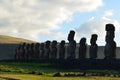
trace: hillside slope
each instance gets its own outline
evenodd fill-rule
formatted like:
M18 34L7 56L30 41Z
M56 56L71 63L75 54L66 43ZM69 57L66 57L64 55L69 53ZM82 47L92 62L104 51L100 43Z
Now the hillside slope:
M21 38L12 37L10 36L0 35L0 44L16 44L25 42L28 43L35 43L35 41L33 41Z

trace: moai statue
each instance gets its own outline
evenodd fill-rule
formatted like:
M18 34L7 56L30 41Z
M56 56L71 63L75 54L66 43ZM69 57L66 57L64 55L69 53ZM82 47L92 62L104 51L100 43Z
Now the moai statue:
M71 30L69 34L68 35L68 40L69 42L67 48L67 59L75 59L75 55L76 45L76 41L74 39L75 31Z
M41 42L40 47L39 59L42 60L44 56L44 43L42 43Z
M17 52L18 52L18 60L22 60L23 54L23 44L20 44Z
M39 59L40 47L40 43L36 43L35 46L34 56L35 54L35 60L38 60Z
M43 57L45 59L49 59L50 51L50 44L51 42L50 41L46 41L45 46Z
M22 47L21 52L21 60L25 60L25 53L26 47L26 43L23 43L21 49Z
M30 51L29 50L30 44L28 44L30 43L26 44L25 53L25 60L28 60L29 59L29 55Z
M115 28L113 24L106 24L106 32L107 30L105 39L106 43L104 51L105 59L115 59L116 55L116 42L114 41L115 33L114 35Z
M31 44L28 43L27 46L27 60L30 60L31 52Z
M66 41L62 40L59 46L59 59L65 59L65 42Z
M27 48L27 42L23 48L23 50L24 52L23 51L24 55L23 60L26 60Z
M51 49L50 58L53 59L57 59L57 41L55 40L53 40L51 45Z
M19 45L18 46L15 50L15 60L20 60L20 54L21 44Z
M79 59L85 59L86 57L86 53L87 47L86 42L86 38L81 38L80 42L79 43L80 47L79 45Z
M34 47L35 47L33 42L32 44L31 42L30 47L29 59L32 60L34 59Z
M90 57L90 59L94 59L97 58L98 46L96 43L98 35L97 37L97 34L92 34L90 42L91 43L89 51Z

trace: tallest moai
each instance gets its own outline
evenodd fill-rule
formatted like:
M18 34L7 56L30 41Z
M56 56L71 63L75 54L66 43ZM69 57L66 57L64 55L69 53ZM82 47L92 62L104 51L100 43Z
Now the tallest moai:
M74 40L75 32L76 31L71 30L68 35L68 38L67 38L69 42L67 48L67 57L68 55L67 59L75 59L75 53L76 45L76 41Z
M108 32L106 32L106 36L105 39L106 43L104 51L105 59L114 59L116 56L116 42L114 40L115 35L114 31L115 33L115 28L113 24L106 24L106 28L104 29Z

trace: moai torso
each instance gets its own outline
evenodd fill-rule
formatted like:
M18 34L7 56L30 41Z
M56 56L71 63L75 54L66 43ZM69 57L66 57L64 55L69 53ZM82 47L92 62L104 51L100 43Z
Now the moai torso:
M51 55L50 53L51 59L57 59L57 41L53 41L51 47Z
M79 45L80 43L79 50L79 59L85 59L86 57L86 52L87 48L86 43L86 38L81 38L80 42Z
M65 42L66 41L62 40L59 46L59 59L65 59Z
M106 32L107 30L105 39L106 43L104 51L105 59L115 59L116 55L116 42L114 41L115 33L114 35L115 28L113 24L106 24Z
M94 59L97 58L98 46L96 43L97 39L98 36L95 34L94 33L91 37L90 43L91 43L89 50L90 59Z
M70 31L70 33L68 35L68 40L69 42L67 48L67 59L75 59L75 55L76 45L76 41L74 39L75 32L74 31Z

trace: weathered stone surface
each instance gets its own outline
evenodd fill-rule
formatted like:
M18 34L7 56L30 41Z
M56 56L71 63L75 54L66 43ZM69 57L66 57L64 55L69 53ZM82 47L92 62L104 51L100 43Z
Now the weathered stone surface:
M46 41L44 53L44 57L42 58L47 59L49 59L50 51L50 44L51 42L50 41Z
M116 42L114 41L115 33L114 35L115 28L113 24L106 24L106 29L104 29L108 32L106 32L106 36L105 39L106 43L104 51L105 59L115 59L116 57Z
M76 45L76 41L74 39L75 31L71 30L69 34L68 35L68 40L69 42L67 48L67 53L68 59L75 59L75 55Z
M50 53L51 59L57 59L57 41L55 39L53 42L52 40L51 51L51 55Z
M79 43L80 47L79 45L79 59L83 59L86 58L86 52L87 48L86 43L86 38L81 38L80 42Z
M91 43L89 51L90 57L90 59L94 59L97 58L98 46L96 43L98 35L97 37L97 34L92 34L90 42Z
M65 59L65 42L66 41L62 40L59 46L59 59Z

